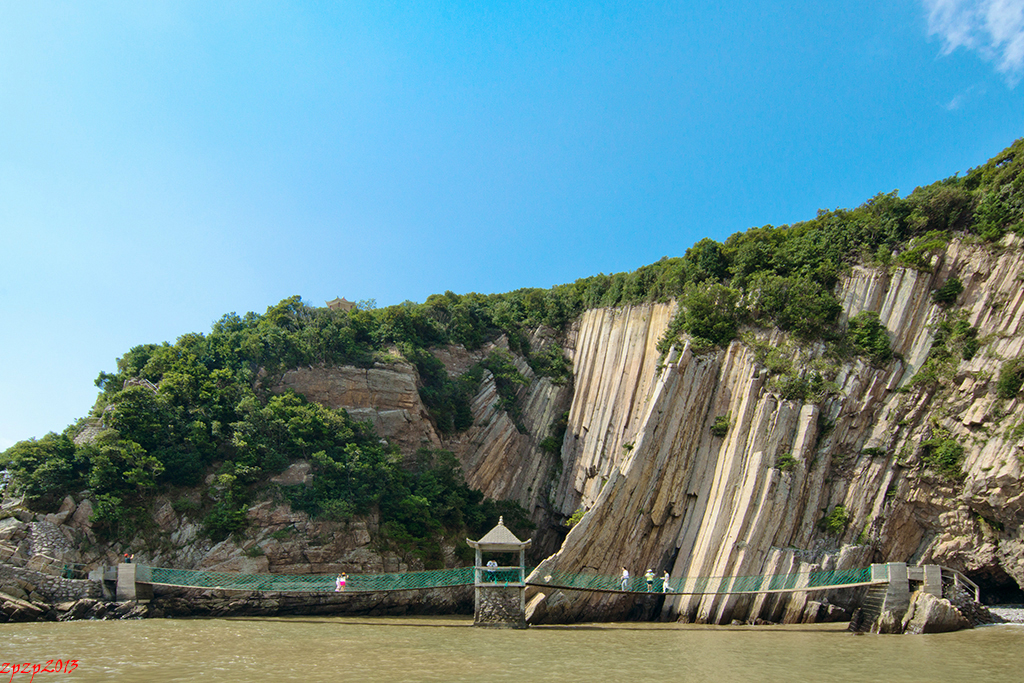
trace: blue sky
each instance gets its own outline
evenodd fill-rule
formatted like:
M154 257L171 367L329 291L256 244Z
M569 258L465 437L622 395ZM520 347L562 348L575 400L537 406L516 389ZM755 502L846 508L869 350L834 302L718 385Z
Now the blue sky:
M225 312L259 311L294 293L315 306L336 296L388 305L445 291L490 293L558 284L594 274L626 271L684 251L703 236L719 240L755 225L790 223L813 217L818 208L855 207L881 190L901 193L983 163L1024 133L1024 0L868 0L856 3L620 1L596 2L72 2L0 0L0 448L65 427L88 412L96 396L93 379L132 346L205 330Z

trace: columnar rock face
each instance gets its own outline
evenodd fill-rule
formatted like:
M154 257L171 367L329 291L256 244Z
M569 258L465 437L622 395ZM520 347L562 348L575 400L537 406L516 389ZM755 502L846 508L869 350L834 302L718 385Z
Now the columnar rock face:
M575 392L563 453L564 471L555 500L564 513L580 502L589 511L567 537L562 549L538 569L617 574L624 565L637 574L649 567L679 577L782 573L861 566L873 560L941 563L980 576L1009 577L1024 586L1024 511L1021 482L1021 431L1017 400L996 400L995 382L1003 362L1024 351L1024 256L1018 243L997 251L953 242L933 263L933 272L856 268L841 283L839 294L847 316L872 309L889 331L896 357L886 367L872 367L862 359L827 360L823 344L800 347L779 333L758 333L759 341L696 355L688 344L668 355L660 372L653 345L667 324L670 306L649 306L587 313L580 323L574 350ZM661 607L664 617L719 623L737 620L801 621L809 596L800 593L788 598L672 596ZM936 383L910 382L928 357L936 322L959 311L978 330L979 350ZM820 367L833 385L826 397L786 400L758 354L761 348L788 349L799 367ZM561 620L626 617L637 602L629 597L577 594L558 610ZM963 477L950 477L928 467L926 440L940 435L964 446ZM932 302L931 293L955 274L966 287L951 312ZM721 438L711 431L716 418L728 417L729 429Z
M473 425L464 434L439 436L419 398L416 369L403 361L362 368L303 368L287 372L275 390L293 389L310 399L373 421L382 435L410 454L423 444L455 452L469 484L493 498L518 500L539 524L533 547L559 548L540 568L618 575L624 565L634 573L671 571L672 578L797 572L855 567L877 560L943 564L990 582L1024 586L1024 494L1021 487L1024 427L1019 398L999 399L994 389L1004 362L1024 355L1024 249L1011 236L999 249L952 241L928 271L855 267L843 277L837 291L846 318L873 310L888 330L895 358L880 368L857 356L838 356L821 343L801 344L782 333L752 330L726 348L698 352L684 342L663 358L656 347L676 310L672 303L586 311L561 342L573 363L573 380L560 385L535 375L521 356L512 354L518 370L531 381L519 389L517 421L501 410L494 380L487 372L472 405ZM735 619L797 622L834 612L820 594L747 597L672 596L642 601L614 595L530 594L532 612L560 621L644 616L721 623ZM240 549L206 549L183 564L266 563L270 570L335 570L312 549L287 550L268 542L242 559ZM926 366L938 323L960 320L975 330L978 349L925 381L912 379ZM434 350L452 375L458 376L499 343L472 352L456 347ZM936 469L932 451L937 439L963 447L962 476ZM954 305L941 308L931 294L955 275L965 286ZM785 388L788 379L819 373L825 382L813 395ZM566 410L568 426L559 453L544 441ZM331 557L366 546L368 536L338 537ZM589 512L564 540L556 525L581 507ZM788 372L767 361L769 350L793 361ZM539 330L530 344L536 351L551 341L552 331ZM839 605L858 598L854 590L826 596ZM290 473L306 482L309 471Z
M619 309L596 309L585 312L570 334L569 342L574 368L574 389L568 427L562 450L563 473L553 496L554 505L565 515L570 515L579 505L590 506L614 472L630 459L657 379L659 353L655 347L675 312L674 304L630 306Z
M573 385L555 383L549 378L537 377L521 355L512 356L518 371L530 381L518 390L519 425L499 405L500 400L492 374L485 371L482 385L470 404L474 423L467 431L442 438L435 429L418 393L419 378L413 365L398 361L365 369L348 366L310 367L288 370L273 390L278 393L290 390L332 409L343 408L356 420L370 419L379 434L410 455L422 446L451 450L460 461L467 484L495 500L513 500L524 506L540 529L534 544L555 550L562 535L549 533L549 500L558 478L560 462L556 453L541 448L541 442L548 437L553 424L569 409ZM432 350L453 378L462 374L496 350L508 352L507 340L501 338L472 352L456 345ZM533 351L540 351L554 340L552 330L538 329L530 341Z
M569 407L572 391L572 384L555 384L547 377L537 377L522 357L516 356L514 360L518 371L530 381L518 391L517 399L521 413L519 426L499 406L499 398L493 376L486 372L480 389L472 401L473 425L465 432L444 440L444 447L452 451L460 460L467 483L492 499L516 501L530 512L532 520L544 529L548 514L549 499L557 482L560 462L556 453L543 449L540 444L550 433L552 426ZM536 349L542 340L535 338L531 346Z

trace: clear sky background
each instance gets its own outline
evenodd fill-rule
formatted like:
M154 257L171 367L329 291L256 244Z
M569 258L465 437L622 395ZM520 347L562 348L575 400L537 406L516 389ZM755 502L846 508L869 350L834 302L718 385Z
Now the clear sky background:
M491 293L559 284L599 273L626 271L684 251L704 236L719 240L755 225L781 225L811 218L819 208L855 207L879 192L911 190L983 163L1024 133L1024 0L872 0L832 3L738 0L709 3L651 0L282 2L0 0L0 447L62 429L87 413L96 397L93 379L132 346L205 331L226 312L258 311L296 293L313 306L337 296L389 305L443 291Z

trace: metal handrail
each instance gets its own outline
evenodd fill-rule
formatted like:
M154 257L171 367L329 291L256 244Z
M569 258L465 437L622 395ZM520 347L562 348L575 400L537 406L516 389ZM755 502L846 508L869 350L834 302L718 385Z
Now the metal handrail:
M955 586L959 586L963 584L968 588L974 592L975 602L980 603L980 589L976 583L957 570L946 567L940 567L945 578L947 573L952 580Z

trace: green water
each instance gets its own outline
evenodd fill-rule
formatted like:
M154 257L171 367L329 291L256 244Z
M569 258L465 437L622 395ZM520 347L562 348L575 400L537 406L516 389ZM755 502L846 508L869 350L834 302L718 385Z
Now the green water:
M298 617L248 619L105 621L0 625L2 661L45 664L49 659L78 660L73 673L38 673L34 681L309 681L471 681L478 683L541 681L584 683L651 681L787 681L890 681L895 682L1019 681L1024 679L1019 659L1024 650L1024 626L1002 625L949 634L918 636L855 636L842 631L843 625L788 627L716 627L643 623L535 627L521 632L475 629L468 618L402 618ZM30 681L30 674L17 674L13 681Z

